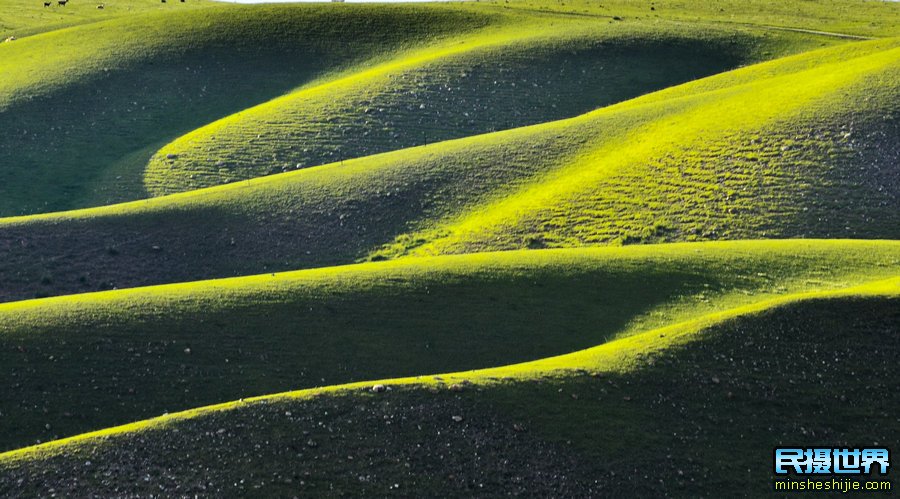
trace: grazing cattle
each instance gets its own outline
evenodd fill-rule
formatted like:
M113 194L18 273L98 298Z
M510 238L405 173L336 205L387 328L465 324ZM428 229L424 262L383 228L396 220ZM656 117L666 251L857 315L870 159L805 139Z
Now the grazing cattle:
M65 6L69 0L58 0L58 2L57 2L59 6Z
M100 10L104 9L104 5L102 4L98 5L97 4L97 9L101 9Z
M52 2L48 1L44 1L46 2L43 2L44 7L50 7Z

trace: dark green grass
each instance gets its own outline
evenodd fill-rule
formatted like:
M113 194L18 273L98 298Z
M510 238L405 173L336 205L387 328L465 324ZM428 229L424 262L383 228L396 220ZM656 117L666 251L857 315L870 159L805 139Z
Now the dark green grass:
M817 97L797 116L762 125L756 122L759 95L746 79L760 75L767 99L804 99L804 78L833 72L808 68L842 54L881 54L892 42L847 45L760 67L756 66L673 89L679 98L664 99L665 92L576 119L410 149L207 190L93 210L0 221L0 299L6 300L351 263L359 259L395 257L446 237L449 242L436 250L450 252L554 246L772 237L897 238L897 184L890 170L897 153L896 86L889 70L877 72L865 83ZM457 217L484 214L494 216L470 233L458 230ZM669 131L632 143L629 138L662 121ZM703 121L724 118L735 120L703 133ZM746 113L724 113L716 104L733 95L729 105ZM509 198L523 203L508 209L488 209ZM560 196L543 196L544 189L562 185ZM691 142L686 145L670 136L682 130ZM556 176L557 183L542 181L559 171L574 173ZM639 143L646 154L634 158ZM536 197L537 209L528 205Z
M100 205L146 197L143 179L145 164L158 146L207 123L271 99L316 78L408 46L466 32L488 24L491 17L460 9L404 7L259 6L255 7L224 7L131 17L32 37L0 48L0 68L5 54L9 71L2 82L10 93L0 100L0 115L6 130L0 139L0 214L8 216ZM67 72L59 69L73 60L81 64ZM59 62L59 52L71 55Z
M60 493L266 495L391 495L494 496L513 491L535 495L674 496L768 496L772 494L772 450L779 445L842 447L890 445L900 439L900 427L894 409L900 402L896 388L900 317L896 298L843 298L795 304L705 329L698 341L643 359L635 372L590 376L577 374L464 388L460 391L401 388L379 394L352 392L326 394L307 399L275 399L208 413L160 427L83 441L48 452L6 458L0 465L0 493L46 494L51 487Z
M541 251L417 260L211 282L10 304L0 310L0 362L7 380L0 429L0 447L8 449L197 406L261 394L378 378L483 368L543 358L595 346L615 336L632 333L782 294L846 286L891 276L897 260L897 245L873 243L786 242L648 247L637 250Z
M316 85L190 132L160 149L149 161L143 180L150 195L168 194L385 152L572 117L653 91L750 63L839 42L835 39L744 30L690 29L671 24L632 24L612 26L548 16L518 21L536 23L533 28L523 27L520 33L500 37L484 46L474 46L465 52L342 81L321 90ZM463 45L478 45L486 42L470 36Z

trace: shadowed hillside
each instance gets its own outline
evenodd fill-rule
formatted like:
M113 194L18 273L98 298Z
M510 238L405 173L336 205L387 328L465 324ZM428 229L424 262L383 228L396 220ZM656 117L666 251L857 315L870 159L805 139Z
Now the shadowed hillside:
M157 148L180 135L209 122L276 97L310 81L351 66L387 57L394 51L473 31L499 19L495 16L458 9L423 9L409 6L378 8L367 6L338 7L309 5L298 8L278 6L254 7L229 6L128 17L48 33L0 45L0 67L6 74L0 82L0 113L7 130L0 140L0 214L9 216L100 205L146 197L143 175L146 162Z
M648 246L643 248L516 252L400 261L37 300L0 306L0 365L6 366L10 401L0 422L6 448L61 437L180 409L258 394L376 378L489 367L562 354L693 317L810 290L835 289L895 275L900 261L900 245L886 242L787 241ZM29 415L36 405L43 410L40 419ZM527 310L542 310L536 317Z
M367 386L264 398L170 417L54 445L0 455L0 491L20 490L40 494L51 488L66 492L140 493L144 492L285 495L302 491L316 495L416 493L487 495L511 491L582 496L598 494L694 497L712 488L727 495L763 495L772 491L771 448L781 445L882 445L900 438L900 428L891 410L899 402L889 380L896 379L898 304L895 295L810 300L698 329L691 342L637 359L624 370L615 360L596 370L559 372L547 377L536 371L522 379L503 381L489 378L451 390L437 378L423 380L427 387L396 385L387 393L371 393Z
M151 200L76 212L0 221L1 298L13 299L349 263L364 258L382 259L412 252L428 253L591 244L774 237L896 237L897 193L889 165L897 146L894 136L898 85L895 40L851 44L753 66L626 102L572 119L417 148ZM841 203L849 197L857 201L850 212ZM754 105L762 94L770 105Z
M755 497L773 493L773 447L886 447L900 439L897 387L900 320L900 3L860 0L491 1L392 5L230 5L189 0L152 4L129 0L61 5L0 1L0 235L0 497L374 496Z

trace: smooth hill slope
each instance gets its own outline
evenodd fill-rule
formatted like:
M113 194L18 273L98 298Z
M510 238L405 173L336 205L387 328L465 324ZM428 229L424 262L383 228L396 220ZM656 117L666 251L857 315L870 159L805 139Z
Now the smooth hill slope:
M207 0L186 0L182 3L177 1L164 4L158 1L136 0L114 0L110 1L92 0L73 0L64 6L59 6L57 0L53 0L50 7L43 7L44 0L0 0L0 42L13 37L19 40L23 37L76 25L102 21L112 18L134 15L152 11L173 11L182 12L187 9L217 5ZM102 10L97 7L103 5Z
M0 82L0 107L10 130L0 141L0 215L19 215L101 205L192 189L453 138L569 117L641 94L752 62L842 41L835 38L744 29L691 28L669 23L605 23L594 19L446 5L381 7L332 5L266 7L224 7L192 12L136 16L45 34L1 47L6 75Z
M0 112L6 132L0 138L0 214L8 216L93 206L147 197L143 177L147 159L163 144L195 128L284 94L299 86L355 65L370 64L417 45L429 45L450 37L458 37L502 20L502 16L455 7L303 5L299 6L229 6L131 16L43 34L0 45Z
M884 445L900 438L900 429L893 410L900 401L889 383L897 378L900 289L896 280L832 295L820 295L712 322L648 333L599 347L589 362L565 361L566 371L547 371L535 366L519 366L514 379L501 369L441 377L384 381L393 391L370 393L371 383L258 398L184 413L0 455L0 491L42 495L51 490L67 494L98 493L229 494L402 495L411 489L420 494L496 495L513 491L529 494L699 496L714 487L718 494L734 496L771 494L771 449L780 445L817 446L824 440L840 445ZM456 390L445 389L460 378L475 381Z
M752 66L655 93L573 119L442 143L188 193L96 209L0 221L0 298L7 300L66 293L341 264L367 257L378 259L414 252L449 252L547 246L772 237L836 237L897 238L898 185L892 171L897 153L897 42L893 39L854 43Z
M428 231L401 237L422 245L416 252L434 254L531 247L568 247L602 243L631 243L771 237L811 237L900 238L900 187L896 170L900 147L900 38L867 46L881 50L862 51L843 60L822 60L813 68L740 84L713 76L708 83L726 84L691 97L679 89L596 112L598 122L607 116L611 122L635 112L658 112L657 119L597 145L556 172ZM633 109L635 104L649 102L644 109ZM746 73L763 76L752 68Z
M785 241L688 244L623 248L530 251L405 260L27 301L0 305L0 365L8 382L0 429L0 448L9 449L191 407L266 393L376 378L491 367L567 353L637 333L756 303L812 291L832 290L898 275L900 271L900 242ZM526 310L541 310L538 316L522 313Z
M813 2L786 2L775 0L655 0L648 2L635 2L631 0L608 0L601 3L588 0L571 0L563 2L549 2L542 0L485 0L487 4L503 5L511 8L536 10L546 12L564 12L610 19L614 17L646 21L665 19L692 23L700 21L722 23L730 26L745 24L760 26L768 26L805 31L824 31L853 36L900 36L900 5L893 1L846 0L821 0Z
M837 39L748 30L723 29L664 23L608 23L562 16L510 15L510 27L480 33L394 57L386 63L311 84L298 91L199 128L164 146L151 158L144 176L145 189L152 195L168 194L457 138L571 117L649 92L769 58L836 43Z

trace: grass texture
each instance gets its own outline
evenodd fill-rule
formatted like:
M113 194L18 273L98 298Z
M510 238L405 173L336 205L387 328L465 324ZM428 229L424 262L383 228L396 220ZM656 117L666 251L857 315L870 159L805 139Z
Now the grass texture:
M900 4L870 1L513 0L421 5L228 5L196 1L158 3L112 0L102 8L77 0L65 7L0 0L0 227L0 496L562 495L567 496L753 496L771 493L771 448L780 445L884 446L900 438L895 410L900 299L900 27Z

